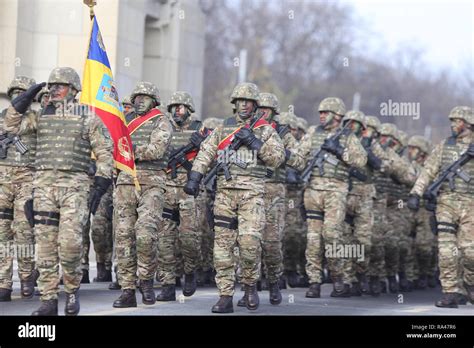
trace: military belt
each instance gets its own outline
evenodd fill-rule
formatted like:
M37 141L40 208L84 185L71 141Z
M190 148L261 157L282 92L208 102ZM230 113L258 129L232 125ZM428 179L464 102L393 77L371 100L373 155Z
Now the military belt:
M444 222L439 222L438 220L438 227L437 231L440 232L444 232L448 233L455 234L457 233L458 225L456 224ZM441 226L445 226L446 227L441 227Z
M2 208L4 209L0 209L0 219L9 220L13 220L13 209L7 208Z
M214 226L217 226L230 229L235 230L238 228L238 222L237 218L231 218L223 216L215 215L214 218Z
M306 218L309 219L319 220L323 221L324 219L324 212L321 211L309 210L307 208L306 213Z
M163 210L162 217L173 221L178 222L180 221L179 210L175 209L163 208Z

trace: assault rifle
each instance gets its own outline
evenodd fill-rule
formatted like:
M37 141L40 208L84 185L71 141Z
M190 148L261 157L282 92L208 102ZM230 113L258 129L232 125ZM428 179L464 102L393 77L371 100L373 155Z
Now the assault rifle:
M0 159L4 159L7 157L7 153L8 149L11 144L15 145L16 148L18 152L22 155L23 155L28 151L28 147L23 143L18 135L14 134L6 133L2 133L4 134L0 134Z

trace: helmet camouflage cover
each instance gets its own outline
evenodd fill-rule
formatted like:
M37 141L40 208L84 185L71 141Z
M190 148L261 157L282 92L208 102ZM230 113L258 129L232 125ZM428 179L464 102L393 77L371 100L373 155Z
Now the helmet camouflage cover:
M255 101L258 106L259 102L259 90L257 86L253 83L243 82L245 83L239 83L234 89L231 95L231 103L234 104L236 99L246 99Z
M223 120L222 118L212 117L208 117L210 118L206 118L203 122L203 126L210 129L214 129L223 124Z
M168 102L168 106L167 108L170 113L171 111L171 107L174 105L185 105L189 109L191 113L194 113L195 111L194 101L189 93L184 91L178 91L173 93Z
M344 117L343 120L344 124L347 121L352 120L356 121L360 123L365 130L366 127L365 116L363 112L354 110L351 110L347 112Z
M371 127L375 129L378 133L380 131L381 123L379 119L375 116L371 116L367 115L365 117L366 125L367 127Z
M429 148L430 146L429 142L425 137L418 135L413 135L408 141L408 146L418 147L422 152L427 153L429 152Z
M396 126L394 124L390 123L382 123L380 129L380 133L381 135L390 136L396 139L398 139L398 130Z
M123 104L127 104L132 105L132 104L131 100L130 95L128 95L123 98L121 103Z
M343 116L344 116L346 112L346 108L344 103L342 99L335 97L330 97L323 99L320 103L318 109L319 112L324 111L330 111L338 115Z
M68 67L57 67L52 70L49 77L48 82L48 89L51 84L67 84L73 87L76 91L81 91L81 84L79 76L76 71L72 68Z
M308 123L305 119L301 117L297 117L298 124L298 128L300 128L302 130L306 131L308 127Z
M408 143L408 136L406 132L402 130L399 129L397 133L397 135L396 139L401 143L402 147L406 147Z
M157 106L161 105L161 101L159 95L159 91L157 87L152 83L151 82L141 81L142 82L138 82L131 94L131 100L133 104L137 95L145 95L151 97L156 102Z
M261 107L265 107L273 109L276 114L280 114L280 108L278 99L275 94L263 92L259 94L259 106Z
M7 95L11 98L11 94L14 89L19 89L25 91L36 83L34 79L24 76L19 75L21 76L16 76L12 81L8 87L7 91Z
M472 125L474 125L474 115L473 110L471 107L465 106L455 106L451 111L449 115L449 119L462 119L468 123Z

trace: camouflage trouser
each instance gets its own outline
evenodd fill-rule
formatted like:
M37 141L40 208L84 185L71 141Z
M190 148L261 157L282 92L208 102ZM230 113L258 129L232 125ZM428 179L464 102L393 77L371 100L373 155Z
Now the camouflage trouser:
M115 187L114 196L115 245L118 272L119 283L123 289L135 289L138 274L138 279L143 280L148 280L153 279L156 271L156 250L158 235L158 229L162 219L162 214L164 187L158 186L141 185L141 192L136 192L134 185L119 185Z
M306 243L307 225L304 214L303 196L304 192L302 188L297 186L288 186L286 197L286 216L283 237L283 262L285 272L295 271L302 275L306 274L305 267L306 261L305 257Z
M387 195L383 193L377 193L373 206L374 206L374 224L372 234L372 245L370 253L369 262L368 275L372 276L385 277L385 243L384 238L387 227L386 213L387 207Z
M82 243L83 229L88 217L88 204L89 187L78 188L43 186L34 188L35 233L37 248L37 262L40 273L38 283L41 294L41 300L57 299L59 288L59 264L61 265L65 291L70 294L80 287L80 282L82 277L81 262L83 247Z
M198 268L200 259L201 234L202 232L200 224L201 220L201 213L200 209L202 205L199 200L186 194L181 187L169 186L167 185L164 197L163 218L158 235L158 261L160 272L160 279L162 283L166 285L175 283L176 271L176 258L177 248L181 252L185 274L191 274Z
M234 296L236 262L239 261L241 272L241 283L248 285L255 285L260 276L261 239L265 223L265 214L263 193L252 190L234 189L225 189L217 190L214 208L215 226L214 255L214 265L216 272L216 282L220 296L225 295ZM239 259L237 260L233 252L236 245L239 249Z
M322 283L323 260L323 256L326 255L328 268L333 278L339 278L343 276L343 261L334 255L330 255L328 251L336 252L337 247L343 243L344 224L347 195L347 191L332 191L314 190L308 187L304 194L304 204L306 209L308 226L306 256L307 263L306 268L310 283Z
M34 259L35 240L33 230L28 223L24 211L24 205L26 201L32 197L32 182L24 182L26 183L8 184L0 184L0 288L8 289L12 289L13 265L13 260L16 253L18 261L18 271L20 279L24 280L30 276L35 266Z
M412 281L416 279L414 271L415 255L415 243L414 234L416 229L414 213L410 210L408 208L404 202L403 207L398 208L399 221L399 225L402 225L403 227L402 233L400 234L399 245L399 254L400 258L399 263L399 271L404 272L408 280Z
M111 270L112 266L112 254L113 248L112 223L110 214L113 203L112 193L113 189L112 184L101 199L99 206L96 213L92 218L93 221L91 229L91 219L88 220L83 232L83 236L84 254L81 263L82 270L89 270L90 235L91 233L97 263L104 263L107 270Z
M453 193L441 193L437 201L437 207L436 214L438 225L438 238L440 278L443 292L453 292L464 293L462 286L463 281L470 286L474 286L474 216L473 212L474 206L474 199L473 195Z
M347 255L351 257L344 260L344 274L343 278L345 283L352 283L357 282L356 274L367 274L370 258L372 242L372 233L374 222L374 214L373 210L374 204L375 189L373 185L358 185L354 187L358 194L348 194L347 199L346 217L351 217L352 226L346 221L345 226L346 230L345 234L346 238L345 243L351 246L351 250L355 251L359 250L362 255Z
M201 268L204 272L214 268L213 265L213 247L214 239L213 216L213 207L214 203L210 193L201 193L203 196L201 202L201 207L200 211L202 212L200 225L202 232L201 255Z
M405 233L406 225L403 221L403 217L401 215L401 209L397 201L392 204L389 204L386 211L387 223L384 235L385 259L385 268L387 276L394 276L399 272L400 258L400 244L401 236Z
M266 277L269 283L276 283L280 278L282 271L282 238L285 221L285 185L281 183L265 183L265 193L264 197L265 207L266 221L264 230L262 234L262 258Z
M416 232L415 247L415 256L416 276L426 275L435 273L431 269L431 261L433 257L433 252L435 236L431 230L429 220L432 213L429 212L422 207L415 215L415 228Z

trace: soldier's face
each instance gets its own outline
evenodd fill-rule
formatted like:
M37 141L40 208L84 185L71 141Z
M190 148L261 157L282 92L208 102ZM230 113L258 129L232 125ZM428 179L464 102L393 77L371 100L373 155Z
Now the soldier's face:
M130 104L122 104L124 112L124 115L127 115L133 111L133 106Z
M256 107L255 102L251 100L243 99L238 99L235 101L235 105L236 111L242 119L246 119L250 117L253 113Z
M368 138L373 139L377 137L377 133L375 129L371 127L367 127L367 128L363 130L362 135L364 138Z
M351 121L349 126L348 126L351 130L352 132L358 136L361 135L362 129L362 124L356 121Z
M25 91L26 90L16 88L11 91L11 100L13 100L17 97L24 93Z
M417 160L421 153L421 150L417 147L412 146L408 146L408 157L410 161L414 161Z
M174 105L171 109L172 115L175 122L179 124L185 121L189 115L189 113L187 107L184 105Z
M273 117L273 110L270 108L259 108L259 111L263 113L263 118L267 121L271 121Z
M388 147L392 145L393 139L391 136L383 135L381 135L380 140L380 144L385 147Z
M154 101L150 96L144 95L137 95L134 100L134 104L136 111L139 115L142 115L146 113L154 107Z
M51 84L50 86L49 84L50 101L62 101L68 97L70 90L70 86L65 84Z
M459 136L466 128L466 125L464 120L460 119L452 119L451 122L451 127L452 135L455 137Z

